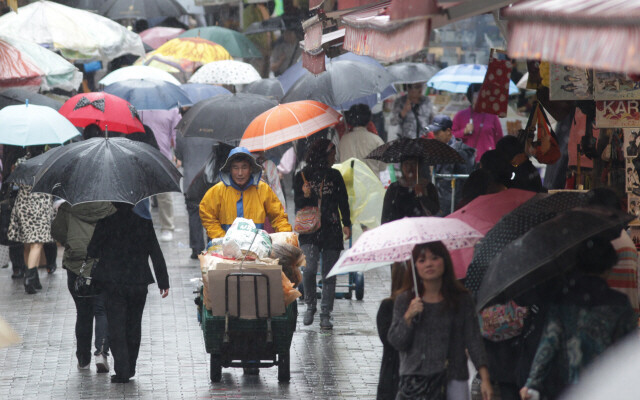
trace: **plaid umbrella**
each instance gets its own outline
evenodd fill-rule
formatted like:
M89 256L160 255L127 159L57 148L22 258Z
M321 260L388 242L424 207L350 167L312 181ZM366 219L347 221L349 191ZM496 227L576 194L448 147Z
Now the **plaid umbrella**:
M419 139L400 138L385 144L373 150L366 158L382 161L386 163L394 163L401 162L402 159L413 157L419 158L424 165L432 165L458 163L464 163L465 161L455 150L446 144L433 139Z
M476 246L473 259L467 271L465 286L475 294L478 291L491 260L510 243L526 233L532 228L550 219L563 212L586 204L586 197L583 193L567 192L560 192L552 195L538 195L533 198L502 218L485 236L483 240Z

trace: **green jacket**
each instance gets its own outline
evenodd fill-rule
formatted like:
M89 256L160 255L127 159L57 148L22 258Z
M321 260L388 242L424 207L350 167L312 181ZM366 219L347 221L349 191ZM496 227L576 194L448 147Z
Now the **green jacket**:
M72 206L68 203L62 204L59 208L56 216L52 223L51 232L54 239L62 244L65 248L63 256L63 267L71 271L76 274L79 274L82 264L85 259L87 253L86 249L92 237L97 222L101 219L113 214L116 210L114 206L109 202L90 202ZM91 270L87 270L82 274L89 276ZM88 265L92 265L93 259L88 259Z

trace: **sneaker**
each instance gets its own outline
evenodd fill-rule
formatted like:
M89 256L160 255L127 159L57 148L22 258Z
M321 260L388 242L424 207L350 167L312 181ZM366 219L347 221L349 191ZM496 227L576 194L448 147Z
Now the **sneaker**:
M303 324L307 326L312 324L314 320L314 315L316 312L316 308L314 307L307 306L307 307L303 320Z
M173 238L173 233L169 230L162 230L161 233L160 237L160 241L171 241Z
M95 361L97 373L105 373L109 372L109 368L108 357L101 353L97 355L95 355Z
M331 330L333 329L333 325L330 320L331 319L330 315L321 315L320 318L320 328L323 330Z
M78 362L77 366L78 370L90 370L90 363L88 363L85 365L84 366L79 363L81 362Z

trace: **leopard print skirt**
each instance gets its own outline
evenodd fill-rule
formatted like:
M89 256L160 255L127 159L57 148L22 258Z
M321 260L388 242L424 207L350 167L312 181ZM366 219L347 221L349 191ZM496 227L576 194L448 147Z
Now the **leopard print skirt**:
M54 241L51 235L51 224L54 216L53 201L51 195L43 193L31 193L31 186L21 185L14 207L12 211L10 224L8 232L8 239L14 241L24 243L46 243Z

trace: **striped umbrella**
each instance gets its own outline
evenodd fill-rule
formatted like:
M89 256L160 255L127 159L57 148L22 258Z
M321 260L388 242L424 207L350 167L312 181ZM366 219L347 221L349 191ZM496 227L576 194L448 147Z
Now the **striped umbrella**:
M316 132L333 125L339 121L340 114L327 105L316 101L307 100L278 105L257 116L247 127L239 145L247 148L251 151L264 151L298 139L306 138Z
M487 65L471 64L460 64L444 68L436 74L427 82L427 86L436 89L456 93L465 93L472 82L482 84L487 71ZM510 81L509 95L518 93L518 89L512 81Z

